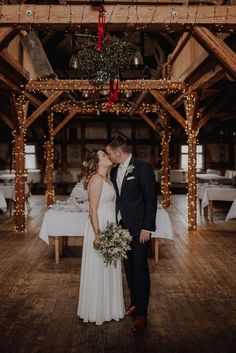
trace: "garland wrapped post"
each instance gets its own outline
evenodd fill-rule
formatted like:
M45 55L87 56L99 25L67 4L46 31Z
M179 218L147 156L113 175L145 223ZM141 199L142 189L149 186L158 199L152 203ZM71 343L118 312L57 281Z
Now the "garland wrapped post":
M169 130L169 119L168 115L164 112L163 111L160 115L162 121L162 125L164 129L162 132L161 137L161 146L162 150L161 155L162 155L161 170L162 170L161 177L161 184L162 202L162 206L166 208L170 206L170 173L169 168L169 150L170 138L171 138Z
M16 127L13 132L14 142L14 158L15 180L15 205L14 209L15 221L15 228L17 232L25 232L26 225L25 218L25 163L25 140L26 130L25 126L26 118L26 104L24 95L19 95L15 102L15 95L13 98L15 105L15 110L17 115L16 120Z
M48 119L49 139L45 142L45 153L46 167L45 169L46 173L45 177L46 185L46 205L49 206L54 203L55 199L55 191L53 181L53 169L54 165L53 161L54 157L53 134L53 115L51 112L48 117Z
M197 113L198 97L196 92L191 92L185 96L185 102L186 118L187 116L185 131L188 137L188 196L187 194L188 200L188 231L197 230L197 200L196 177L196 152L197 138L199 131L196 127L197 125L197 119L198 115Z

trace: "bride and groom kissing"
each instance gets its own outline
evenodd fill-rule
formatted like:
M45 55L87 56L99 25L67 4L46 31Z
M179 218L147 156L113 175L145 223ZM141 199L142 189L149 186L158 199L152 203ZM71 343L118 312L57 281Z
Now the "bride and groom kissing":
M89 172L85 180L85 186L88 190L89 198L89 219L85 228L80 281L78 316L85 322L94 322L99 325L106 321L122 319L125 315L133 318L134 331L142 329L147 325L147 314L150 292L150 278L148 264L148 258L151 232L155 230L155 223L157 204L157 193L154 172L149 164L132 156L129 152L126 139L118 135L110 140L106 146L106 152L99 150L95 157L88 162ZM122 279L121 260L116 267L112 265L105 266L103 257L99 255L93 247L94 241L99 242L100 235L106 226L108 222L118 223L124 228L128 229L132 239L126 258L123 262L130 294L130 305L125 309L124 304ZM110 178L107 177L110 169Z

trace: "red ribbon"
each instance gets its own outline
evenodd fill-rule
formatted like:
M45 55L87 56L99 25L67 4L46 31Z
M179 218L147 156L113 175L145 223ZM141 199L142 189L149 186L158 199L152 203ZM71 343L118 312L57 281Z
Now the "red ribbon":
M111 106L111 102L117 102L118 98L119 90L118 91L119 85L118 80L116 80L116 84L113 78L112 80L111 78L109 86L110 94L109 99L106 106L106 109L109 109Z
M102 6L97 10L99 11L98 22L98 40L97 49L98 51L102 49L101 48L104 38L105 32L105 20L106 12L104 7Z

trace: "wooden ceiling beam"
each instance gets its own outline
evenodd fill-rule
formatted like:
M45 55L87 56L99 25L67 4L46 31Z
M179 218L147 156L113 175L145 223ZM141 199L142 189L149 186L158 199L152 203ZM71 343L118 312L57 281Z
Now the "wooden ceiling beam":
M147 121L146 122L156 133L161 134L161 131L156 123L147 116L144 112L140 112L139 114L143 120Z
M0 110L0 119L5 122L5 124L13 130L14 129L14 125L11 119L2 112Z
M174 119L184 128L185 128L186 121L184 117L166 100L160 92L155 91L151 90L150 92L159 104L161 104Z
M56 99L60 97L60 95L64 92L62 91L58 91L56 92L55 92L44 102L28 117L26 121L25 126L27 128L45 111Z
M232 92L220 99L218 99L218 103L217 103L214 105L213 105L211 110L207 112L208 113L200 118L202 119L199 120L197 128L200 129L212 118L214 117L217 112L225 106L232 98L235 94L236 93Z
M145 31L150 30L165 29L169 25L174 30L182 29L188 26L202 25L207 26L221 26L221 28L236 28L236 5L226 5L220 6L216 5L208 6L196 5L164 5L155 3L155 5L141 4L110 4L106 5L107 23L110 28L129 28L133 25L145 28ZM42 5L29 4L7 5L1 5L0 10L1 26L7 26L18 25L35 27L39 26L41 28L50 26L56 28L74 27L76 29L80 26L97 26L97 10L92 7L90 3L87 5Z
M21 92L21 90L19 86L20 85L18 85L10 79L5 76L5 75L0 72L0 80L4 85L6 88L7 89L11 91Z
M94 85L89 83L87 80L49 80L41 81L33 80L26 83L24 88L29 91L34 90L43 91L47 91L54 90L52 91L61 90L89 90L94 91ZM128 80L119 83L119 91L130 90L141 90L145 91L152 90L167 91L165 90L184 91L186 87L185 83L179 81L157 80ZM105 90L109 90L109 84L104 84L103 89Z
M15 27L13 28L7 28L7 31L6 33L5 31L5 35L2 33L1 33L0 38L0 51L7 47L9 44L19 33L20 28L19 27ZM0 32L2 32L5 30L6 30L6 28L0 28Z
M15 75L16 79L15 81L20 80L21 83L26 83L30 78L29 72L22 67L17 61L17 60L8 53L6 49L3 49L0 53L0 63L2 67L2 69L3 71L5 66L12 74L14 78Z
M236 53L221 39L216 35L212 33L209 29L202 27L194 27L192 33L195 39L206 49L208 53L214 56L220 64L232 77L232 78L236 79Z
M16 92L20 95L23 91L21 87L19 85L12 81L0 72L0 82L2 82L4 84L5 88L11 92ZM24 92L25 97L29 100L32 104L33 105L37 107L42 104L42 101L29 92Z
M184 32L178 41L178 42L173 52L169 55L168 60L168 64L172 65L175 62L179 55L182 51L187 43L191 37L191 36L190 32Z
M71 111L55 129L54 129L52 134L54 138L62 129L74 116L77 112L77 110L75 109L73 110L71 110Z

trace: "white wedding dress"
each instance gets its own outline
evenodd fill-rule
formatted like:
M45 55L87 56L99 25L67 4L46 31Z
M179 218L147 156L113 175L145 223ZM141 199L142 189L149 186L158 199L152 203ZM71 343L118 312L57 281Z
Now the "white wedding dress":
M120 260L115 268L112 264L107 266L104 264L103 257L99 255L93 247L94 235L93 228L89 219L85 231L84 238L82 260L80 282L80 286L78 312L78 316L85 322L94 322L98 325L101 325L104 321L117 320L124 318L124 306L122 280L121 263ZM103 180L102 190L97 211L98 215L99 225L101 232L106 226L108 221L116 223L115 210L115 198L116 198L114 186Z

